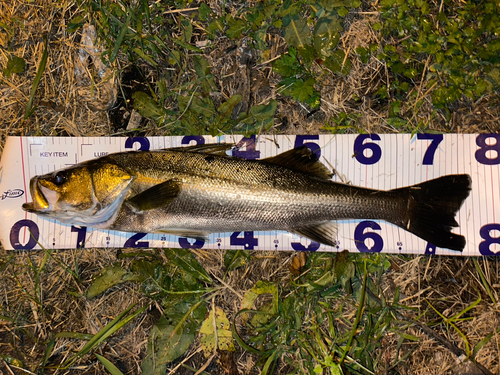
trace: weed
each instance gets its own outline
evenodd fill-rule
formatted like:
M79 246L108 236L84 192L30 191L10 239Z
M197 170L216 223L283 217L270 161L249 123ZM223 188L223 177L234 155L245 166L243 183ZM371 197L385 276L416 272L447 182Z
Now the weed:
M390 264L384 256L363 257L351 255L343 252L336 255L315 253L310 255L304 272L297 279L293 279L279 292L283 297L278 297L278 285L271 283L265 284L259 283L246 294L242 305L248 307L240 311L237 316L240 317L240 332L234 329L235 340L246 350L262 356L263 373L271 373L278 359L289 364L296 374L324 373L329 374L351 373L374 374L380 364L383 347L381 339L388 331L401 337L401 343L405 340L416 341L417 337L403 332L406 325L397 315L397 311L405 308L399 304L399 294L395 293L392 303L374 296L381 295L377 282ZM249 308L257 305L257 297L267 295L272 299L253 310ZM354 313L356 318L353 323L348 317Z
M420 93L431 91L434 106L444 111L449 120L451 114L450 109L452 104L463 98L473 101L486 94L498 90L500 83L500 72L498 68L500 41L496 36L500 27L500 17L497 10L497 4L491 0L476 2L471 1L463 2L448 0L439 3L422 0L401 1L397 0L383 0L380 4L383 23L381 32L387 37L391 37L394 42L385 45L378 58L384 59L390 70L396 77L394 86L389 89L396 97L405 96L407 92L416 89ZM414 98L416 106L419 98Z

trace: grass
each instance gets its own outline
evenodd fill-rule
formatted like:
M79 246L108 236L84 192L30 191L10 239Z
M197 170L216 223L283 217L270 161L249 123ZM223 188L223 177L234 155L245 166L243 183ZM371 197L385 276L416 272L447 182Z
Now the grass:
M494 131L498 129L498 10L494 2L405 2L385 0L378 6L360 1L266 1L218 3L88 1L55 3L39 0L34 3L8 1L0 4L0 119L0 150L7 135L82 136L208 134L237 133L295 134L314 133ZM9 373L134 373L357 374L497 373L499 369L498 288L500 281L497 259L479 259L361 254L300 254L246 251L165 250L149 249L142 251L93 249L11 254L0 248L0 370ZM89 23L95 26L101 55L89 45L82 49ZM481 45L477 51L470 49L475 42Z

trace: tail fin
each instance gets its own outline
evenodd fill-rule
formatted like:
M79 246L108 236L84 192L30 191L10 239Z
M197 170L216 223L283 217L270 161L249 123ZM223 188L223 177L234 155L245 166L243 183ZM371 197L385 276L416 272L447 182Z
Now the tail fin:
M408 209L405 224L397 223L403 228L436 246L453 250L463 251L466 241L465 237L451 232L452 227L459 227L455 219L456 214L471 191L471 179L469 175L464 174L462 175L449 175L408 187L394 190L404 192L408 194Z

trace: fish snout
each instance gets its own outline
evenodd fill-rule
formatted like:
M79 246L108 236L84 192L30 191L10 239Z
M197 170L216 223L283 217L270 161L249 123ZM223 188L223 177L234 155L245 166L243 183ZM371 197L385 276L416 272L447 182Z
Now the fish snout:
M33 213L49 210L52 205L48 198L53 195L57 195L57 193L47 188L40 184L38 177L33 177L30 181L30 190L31 196L33 201L25 203L22 206L23 210Z

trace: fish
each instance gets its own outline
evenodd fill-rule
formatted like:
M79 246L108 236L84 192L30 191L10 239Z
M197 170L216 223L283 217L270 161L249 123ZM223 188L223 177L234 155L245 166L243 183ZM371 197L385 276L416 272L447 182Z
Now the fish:
M351 219L382 220L408 231L438 247L460 251L467 245L465 237L450 230L458 226L455 216L471 191L471 177L466 174L447 175L411 186L387 190L375 190L332 181L333 174L307 146L298 147L274 156L258 160L248 160L227 155L233 144L211 144L146 151L132 151L113 153L46 174L33 177L30 181L31 202L23 204L22 208L28 212L67 224L136 233L159 233L204 240L212 233L251 231L288 231L329 246L335 246L337 221Z

